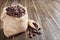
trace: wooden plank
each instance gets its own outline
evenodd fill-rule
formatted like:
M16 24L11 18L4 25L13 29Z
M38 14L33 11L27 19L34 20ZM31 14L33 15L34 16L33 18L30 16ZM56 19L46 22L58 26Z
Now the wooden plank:
M38 13L33 5L34 5L33 2L33 0L26 0L27 7L29 18L30 19L32 19L39 23L39 25L41 28L40 17L36 17L40 15L37 15ZM30 40L42 40L41 38L41 34L40 36L32 37L34 38ZM38 19L38 20L37 21L37 19ZM40 38L41 39L39 39L39 38Z

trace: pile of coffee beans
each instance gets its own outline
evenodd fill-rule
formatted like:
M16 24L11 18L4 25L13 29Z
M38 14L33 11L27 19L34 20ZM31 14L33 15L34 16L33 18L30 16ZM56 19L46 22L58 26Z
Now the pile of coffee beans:
M7 8L6 7L7 15L14 17L18 17L18 18L24 15L25 13L25 9L21 7L18 5L12 7L11 6Z
M33 22L33 26L34 25L36 29L33 28L28 25L29 34L28 34L30 39L31 38L34 36L36 36L36 34L39 35L42 33L38 30L41 30L41 28L39 28L37 24Z

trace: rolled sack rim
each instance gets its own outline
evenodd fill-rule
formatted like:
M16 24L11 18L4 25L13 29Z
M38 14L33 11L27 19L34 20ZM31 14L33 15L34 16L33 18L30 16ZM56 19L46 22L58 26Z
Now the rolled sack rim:
M14 6L18 5L24 9L25 9L25 14L21 17L16 19L21 19L22 18L26 15L28 18L27 8L20 4L15 4L17 5L12 5ZM6 6L8 7L4 7L2 11L2 13L6 13L7 12L6 9L7 8L10 6ZM7 14L5 15L9 16ZM11 16L10 15L10 17L11 17Z

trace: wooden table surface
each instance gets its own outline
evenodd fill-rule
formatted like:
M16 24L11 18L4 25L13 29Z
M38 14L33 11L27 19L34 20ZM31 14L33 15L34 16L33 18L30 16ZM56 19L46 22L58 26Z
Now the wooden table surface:
M41 28L41 30L40 30L42 34L40 35L38 35L32 38L31 39L27 37L27 32L20 34L17 35L12 37L8 38L5 37L2 29L1 30L2 22L0 20L0 40L60 40L60 0L17 0L17 3L19 3L26 7L28 11L29 19L32 19L39 23L39 25ZM0 0L0 14L1 14L3 7L8 6L13 3L14 3L14 0ZM15 1L16 3L16 0Z

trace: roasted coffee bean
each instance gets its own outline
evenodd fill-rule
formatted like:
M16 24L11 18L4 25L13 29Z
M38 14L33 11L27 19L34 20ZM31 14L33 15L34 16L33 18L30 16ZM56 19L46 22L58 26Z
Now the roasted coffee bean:
M32 38L32 32L29 31L29 38Z
M29 36L29 38L32 38L32 36Z
M24 11L26 10L22 9L22 13L26 12Z
M28 33L29 31L28 35L31 35L29 30Z
M40 32L36 33L39 35L42 33Z
M33 32L33 36L37 36L34 34Z
M36 28L37 27L39 26L37 24L33 22L33 24Z
M33 30L33 32L38 32L35 30Z
M42 34L38 31L42 29L37 27L36 29L35 29L31 27L28 25L29 34L29 38L33 38L32 37L37 35L35 34L39 35Z
M37 29L40 30L41 30L41 28Z
M6 11L10 11L11 9L9 6L6 10Z
M33 33L38 33L34 31L33 31Z
M18 18L24 15L25 13L25 9L21 7L18 5L15 6L6 8L7 13L9 16L18 17Z

